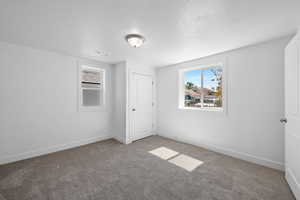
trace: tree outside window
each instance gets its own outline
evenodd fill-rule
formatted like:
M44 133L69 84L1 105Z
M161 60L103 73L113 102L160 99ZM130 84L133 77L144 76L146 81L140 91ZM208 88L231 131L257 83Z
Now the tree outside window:
M223 66L215 66L213 67L203 68L187 71L185 71L183 75L184 77L184 85L185 83L184 92L184 107L199 108L223 108L223 90L222 86L223 86L222 82L223 76Z

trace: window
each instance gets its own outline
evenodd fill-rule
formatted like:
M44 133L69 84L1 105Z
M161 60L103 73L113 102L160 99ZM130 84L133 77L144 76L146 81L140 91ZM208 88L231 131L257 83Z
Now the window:
M105 72L104 70L97 67L93 67L86 65L80 65L79 68L79 106L81 110L85 110L89 111L96 110L102 106L104 105L105 89L104 84L105 86Z
M209 110L222 111L224 106L223 107L224 101L223 89L224 91L223 84L223 65L217 64L218 65L213 65L198 67L187 69L180 71L181 83L180 99L179 104L180 102L180 108Z

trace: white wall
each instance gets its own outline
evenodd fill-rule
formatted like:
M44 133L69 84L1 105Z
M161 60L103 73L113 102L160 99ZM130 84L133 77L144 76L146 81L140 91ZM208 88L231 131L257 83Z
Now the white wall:
M234 156L264 165L279 169L283 169L284 157L284 130L282 124L278 120L284 116L284 48L290 38L281 39L243 48L213 56L158 69L157 71L158 109L157 115L158 119L157 131L159 135L202 146ZM190 110L183 110L178 108L178 70L186 67L190 67L199 64L215 63L223 60L227 60L227 114L215 112L210 112Z
M113 110L113 117L112 122L113 128L114 138L123 143L126 143L126 105L127 107L126 100L127 96L126 92L126 88L127 70L126 62L120 62L122 63L115 64L113 67L113 99L114 103Z
M112 116L111 89L112 85L111 80L112 73L111 68L108 64L97 62L93 64L99 64L106 69L107 81L106 106L103 111L93 112L78 112L77 101L78 90L77 58L58 54L5 43L0 43L0 93L1 97L0 110L0 163L9 162L54 151L111 137L111 121Z

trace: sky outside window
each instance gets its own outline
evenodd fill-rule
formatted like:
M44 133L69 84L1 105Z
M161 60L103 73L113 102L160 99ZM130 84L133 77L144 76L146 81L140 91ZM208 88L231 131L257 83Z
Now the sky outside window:
M216 90L216 89L218 85L218 81L214 80L216 79L214 72L211 70L215 70L218 68L213 68L215 69L196 70L190 71L184 73L185 79L185 84L188 82L190 82L199 87L201 87L201 73L203 70L203 79L204 77L203 83L203 87L211 89Z

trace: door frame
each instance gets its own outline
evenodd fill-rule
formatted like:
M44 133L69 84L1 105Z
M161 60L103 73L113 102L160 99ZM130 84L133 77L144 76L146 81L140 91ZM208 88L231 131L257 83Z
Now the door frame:
M299 88L300 70L299 72L300 62L300 33L296 33L298 34L292 39L291 39L286 47L284 52L285 56L285 73L284 71L285 77L285 117L288 120L286 125L285 126L285 134L284 132L285 138L284 144L285 148L285 177L296 199L300 199L300 183L298 179L293 171L292 167L289 164L288 157L287 146L287 142L289 139L289 137L293 137L297 140L299 140L299 136L294 135L291 131L295 131L299 130L300 126L298 125L290 125L292 121L294 124L296 120L300 118L300 102L299 104L300 99L299 92L300 92ZM290 49L290 45L296 45L297 67L297 99L296 112L294 113L289 113L289 109L287 109L287 103L286 99L288 95L287 96L287 92L286 88L288 84L287 83L288 79L286 71L287 69L287 52L289 47ZM293 121L293 118L295 118L295 121Z
M133 92L132 94L132 92L134 88L133 79L135 74L136 75L148 76L151 78L152 82L152 100L153 104L152 109L152 125L151 134L149 135L154 135L154 128L155 114L154 116L155 110L154 111L155 105L155 100L154 96L155 92L154 87L154 75L150 73L146 73L134 71L132 70L128 70L128 93L127 91L128 97L128 101L127 109L128 113L127 118L127 122L128 128L126 132L128 133L127 136L126 144L132 143L134 140L134 118L132 110L134 105L132 105Z

